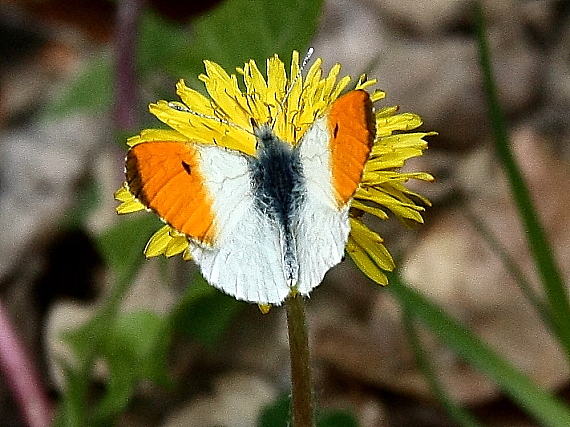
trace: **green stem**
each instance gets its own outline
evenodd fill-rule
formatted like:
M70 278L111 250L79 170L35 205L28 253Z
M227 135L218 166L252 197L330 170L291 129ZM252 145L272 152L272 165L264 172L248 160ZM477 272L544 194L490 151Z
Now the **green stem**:
M445 389L438 376L433 365L424 349L416 326L413 312L404 304L402 304L403 314L403 324L405 329L418 366L430 388L434 396L448 413L450 417L458 426L465 427L481 427L482 425L476 420L472 414L454 402Z
M285 303L286 307L290 353L291 367L292 399L292 427L315 427L315 411L310 360L310 355L303 297L298 294L287 299Z
M570 302L565 283L554 256L545 232L540 223L537 212L522 173L514 159L514 155L509 144L509 137L505 117L498 99L497 90L493 76L490 53L487 40L485 22L482 7L479 2L475 2L475 18L480 62L489 110L489 115L498 155L504 167L519 214L525 230L525 234L540 277L543 284L555 332L565 351L567 358L570 364Z
M493 233L493 231L485 224L486 223L467 207L464 207L464 213L467 219L475 228L492 251L497 255L509 274L516 282L519 288L527 300L532 304L544 323L550 328L555 331L549 308L540 295L533 289L531 284L519 266L504 246Z

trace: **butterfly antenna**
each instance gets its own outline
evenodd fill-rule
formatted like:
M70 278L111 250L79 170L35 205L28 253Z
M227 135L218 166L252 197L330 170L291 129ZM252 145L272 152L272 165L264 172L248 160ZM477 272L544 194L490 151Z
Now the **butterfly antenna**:
M168 105L169 107L179 111L185 112L202 118L215 121L238 129L248 133L254 136L254 133L247 129L239 125L218 117L205 114L197 112L186 107L178 103L173 102L169 102Z
M284 106L290 95L296 83L301 77L304 70L307 64L312 56L314 52L314 48L310 47L307 52L300 66L298 71L295 76L292 80L286 93L279 105L278 113L284 111ZM273 128L275 124L278 117L277 113L271 123L271 128Z

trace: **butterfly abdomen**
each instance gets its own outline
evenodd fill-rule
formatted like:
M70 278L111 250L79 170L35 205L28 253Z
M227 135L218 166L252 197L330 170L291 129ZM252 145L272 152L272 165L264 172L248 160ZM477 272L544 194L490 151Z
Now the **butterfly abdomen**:
M258 139L258 155L250 164L252 179L252 187L254 195L256 209L263 215L267 216L279 230L281 239L283 258L288 281L294 285L298 277L298 262L294 231L294 225L305 196L306 190L304 182L301 162L297 151L274 135L269 126L263 126L257 130L256 135Z

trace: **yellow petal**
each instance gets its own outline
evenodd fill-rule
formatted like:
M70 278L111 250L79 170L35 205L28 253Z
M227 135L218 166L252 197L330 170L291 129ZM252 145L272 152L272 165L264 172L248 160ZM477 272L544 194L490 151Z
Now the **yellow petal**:
M385 286L388 284L388 280L386 276L378 266L373 261L368 255L365 250L356 244L354 240L349 236L346 248L347 252L355 264L365 275L378 284Z
M265 304L259 303L258 305L259 309L262 314L268 314L272 306L270 305L272 304Z
M378 207L372 206L367 205L356 199L354 199L351 204L351 208L359 209L360 210L366 213L372 214L372 215L376 216L381 219L384 220L389 219L388 214Z
M165 225L160 229L156 232L153 235L148 242L144 250L144 255L148 258L164 254L169 244L172 239L170 233L172 229L169 225Z
M214 62L208 61L204 61L206 73L198 77L205 83L206 89L220 112L234 123L247 129L250 125L250 118L253 117L257 120L261 119L254 116L245 96L240 89L235 75L228 75L221 66Z
M341 94L346 88L350 82L351 80L350 76L345 76L338 82L334 90L331 95L331 100L333 101L338 98Z
M328 75L324 80L322 90L321 99L328 101L328 103L332 103L331 96L336 82L341 69L341 65L337 62L331 69Z
M164 253L166 257L171 257L180 253L181 253L190 247L187 239L183 234L179 234L173 236L168 245Z
M127 145L130 147L143 142L156 141L172 141L187 142L188 138L183 135L176 130L168 129L145 129L138 135L131 137L127 140Z
M378 266L384 270L391 271L395 268L394 262L389 252L383 244L383 240L380 235L370 229L359 219L351 217L350 219L351 230L350 235L356 244L364 250Z
M391 256L383 244L382 238L376 233L371 230L359 220L355 218L350 218L351 230L347 244L346 250L360 270L364 272L369 278L382 285L386 285L388 282L386 277L382 270L391 271L396 267Z
M386 117L376 117L377 131L377 136L391 135L395 131L405 131L412 130L420 126L423 122L421 118L417 115L412 113L404 113Z
M376 111L375 115L377 119L380 118L392 116L397 113L398 109L399 111L399 106L392 106L388 107L385 107L380 109Z
M151 104L149 108L152 114L184 136L188 140L199 143L208 144L215 144L251 155L255 154L255 137L240 128L221 121L214 120L183 111L175 110L165 101L160 101L155 104ZM234 125L240 124L232 121Z
M424 210L424 208L415 204L400 191L398 191L391 186L363 187L359 188L355 195L355 199L365 200L376 203L381 206L385 207L394 213L398 218L411 220L418 223L423 223L423 218L419 212Z
M386 97L386 93L383 91L377 89L377 90L374 91L371 96L371 100L374 104L375 103L385 98Z
M364 90L378 83L377 79L372 79L368 80L366 75L364 74L360 76L360 77L355 88L355 90ZM374 99L373 102L375 102Z
M182 79L177 82L176 87L176 92L185 105L191 110L195 112L207 115L214 115L215 113L214 109L212 105L212 101L203 95L199 92L186 86L184 80Z
M117 201L123 202L116 208L117 214L126 214L136 212L147 208L141 203L131 194L126 185L126 183L123 183L122 187L115 192L114 196Z

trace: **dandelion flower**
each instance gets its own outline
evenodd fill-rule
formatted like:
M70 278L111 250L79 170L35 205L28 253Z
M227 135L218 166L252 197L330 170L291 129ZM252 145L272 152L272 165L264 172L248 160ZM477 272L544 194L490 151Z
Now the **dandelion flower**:
M116 212L124 214L146 209L154 211L167 223L152 236L145 249L146 257L182 255L185 259L195 259L209 283L236 298L258 303L262 307L281 303L290 294L306 295L320 283L326 271L339 262L346 251L360 270L380 285L388 284L384 271L394 270L394 263L380 236L364 223L366 214L386 220L391 213L407 225L423 222L421 214L429 201L404 186L409 179L431 181L431 175L421 172L399 172L406 160L420 155L428 146L424 139L430 132L408 132L422 125L421 117L410 113L399 114L397 106L374 109L373 105L384 98L384 91L366 92L377 83L362 76L353 90L347 90L351 77L339 78L340 65L336 65L324 76L320 58L316 60L303 78L298 53L294 51L289 76L283 62L275 55L267 60L267 79L262 74L253 59L237 70L239 78L212 61L205 61L205 73L199 76L209 96L187 87L182 79L176 86L181 102L160 101L150 105L150 112L171 129L148 129L129 139L125 183L114 195L121 202ZM355 127L343 126L355 117Z

